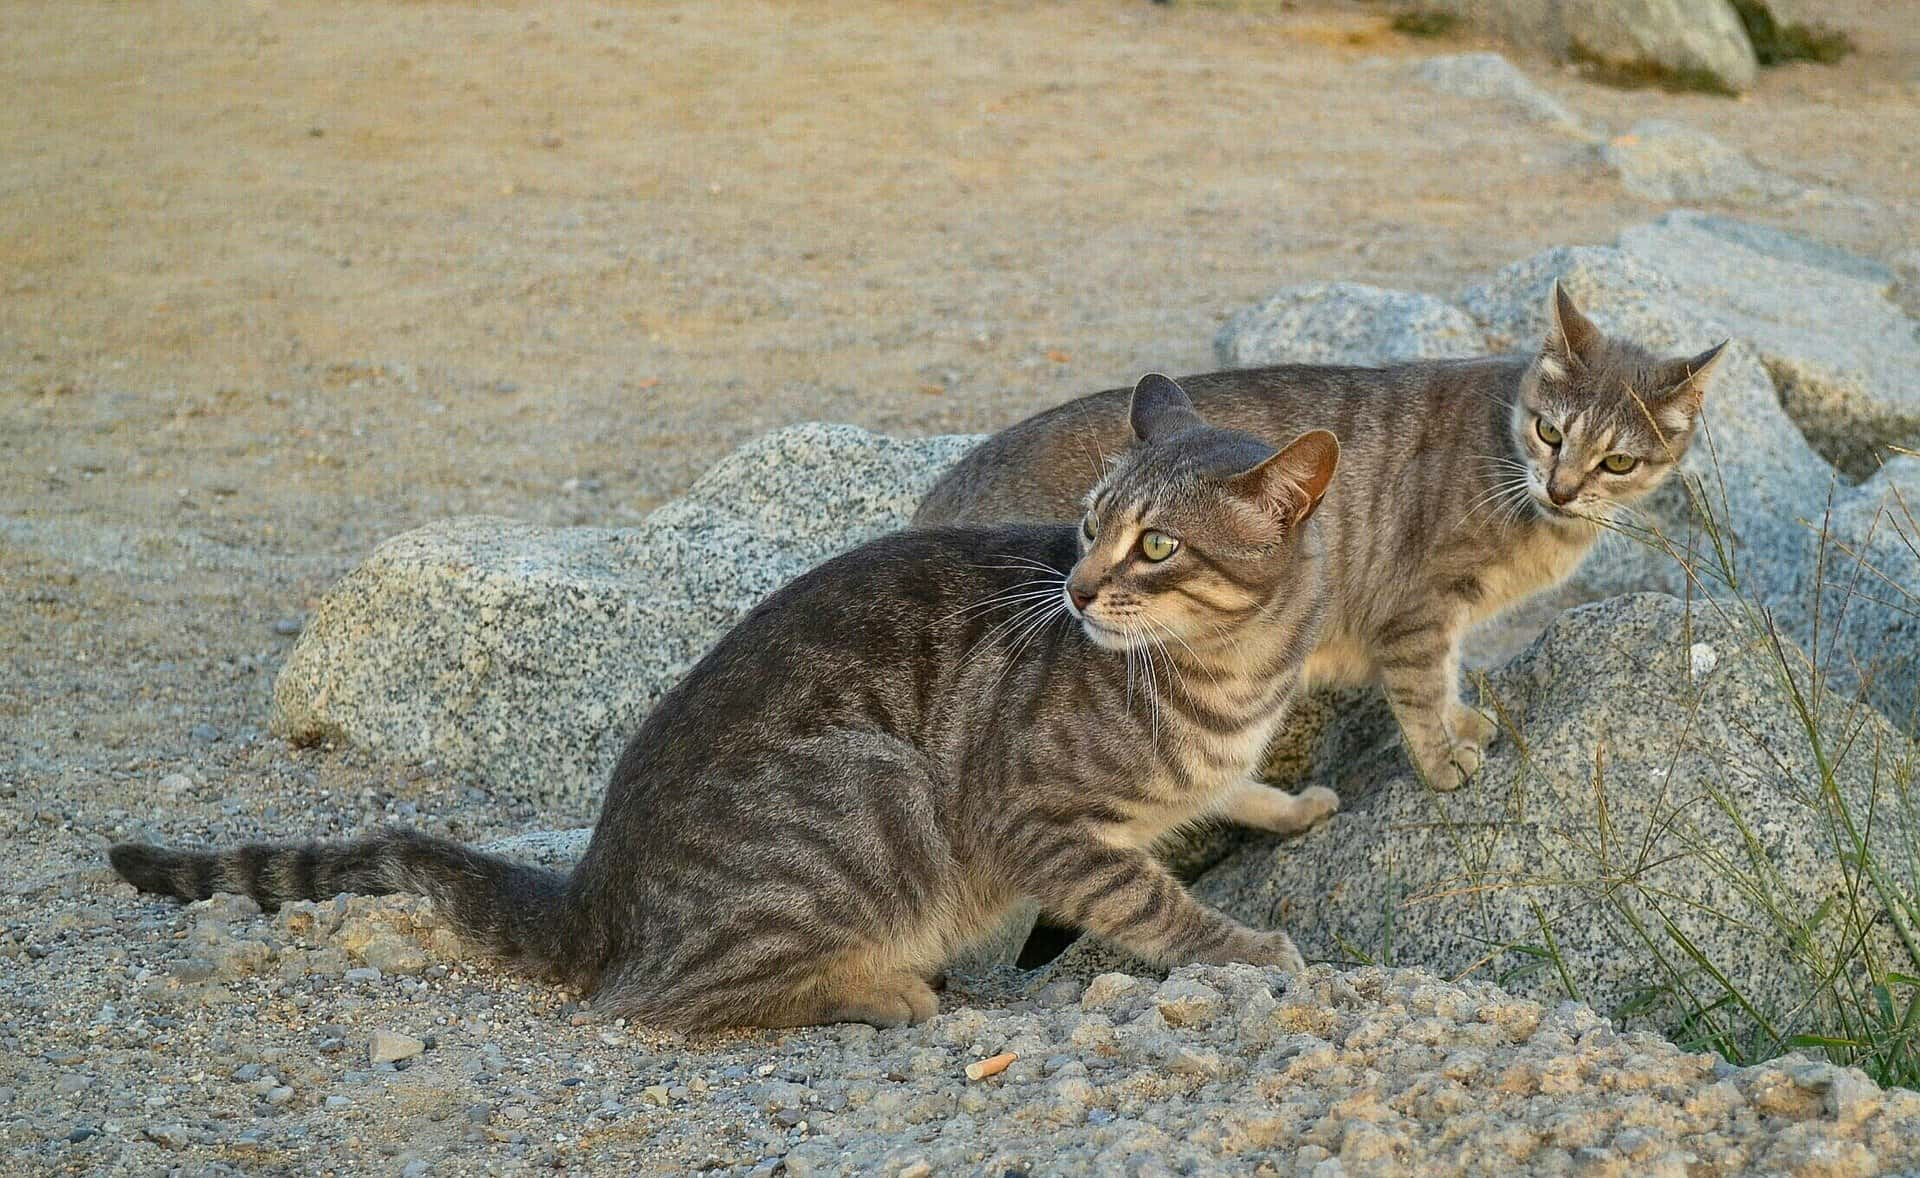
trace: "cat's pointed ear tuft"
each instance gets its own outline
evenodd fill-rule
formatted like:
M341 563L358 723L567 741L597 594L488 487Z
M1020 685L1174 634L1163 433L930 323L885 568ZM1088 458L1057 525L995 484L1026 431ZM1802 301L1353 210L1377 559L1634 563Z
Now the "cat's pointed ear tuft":
M1586 365L1602 336L1598 328L1583 314L1560 282L1556 278L1548 299L1549 327L1543 350L1543 355L1578 368Z
M1686 393L1699 397L1704 396L1705 387L1731 341L1725 340L1692 358L1669 362L1663 374L1664 396L1670 397Z
M1235 476L1230 484L1237 493L1275 507L1285 518L1290 527L1308 519L1323 500L1339 462L1340 446L1334 434L1325 430L1314 430L1302 435L1280 451L1254 467Z
M1682 434L1691 429L1702 408L1707 386L1730 341L1724 341L1692 358L1666 362L1657 373L1657 393L1650 399L1653 417L1660 429L1669 435Z
M1129 416L1135 436L1144 442L1203 424L1190 398L1176 381L1160 373L1151 373L1141 377L1131 397Z

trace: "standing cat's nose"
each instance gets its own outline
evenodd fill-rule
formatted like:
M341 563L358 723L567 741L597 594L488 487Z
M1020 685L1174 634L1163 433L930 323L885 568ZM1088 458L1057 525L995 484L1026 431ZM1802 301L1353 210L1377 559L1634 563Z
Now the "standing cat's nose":
M1550 501L1556 506L1564 506L1573 501L1579 493L1581 480L1576 477L1562 477L1563 468L1556 467L1548 479L1547 493Z
M1076 610L1083 611L1092 604L1098 594L1098 588L1084 589L1069 584L1068 595Z

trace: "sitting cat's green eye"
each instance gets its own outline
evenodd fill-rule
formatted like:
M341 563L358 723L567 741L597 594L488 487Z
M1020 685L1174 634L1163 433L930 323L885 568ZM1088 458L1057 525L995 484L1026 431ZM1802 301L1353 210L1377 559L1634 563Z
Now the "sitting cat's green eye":
M1627 454L1613 453L1603 458L1601 465L1607 472L1618 475L1630 472L1638 465L1638 459Z
M1536 430L1541 440L1548 445L1556 447L1562 442L1564 436L1562 431L1556 426L1548 422L1543 418L1536 418Z
M1096 537L1096 530L1094 518L1090 513L1083 520L1082 533L1086 540L1093 541Z
M1141 537L1140 546L1142 554L1150 561L1158 562L1166 560L1177 550L1180 542L1160 531L1147 531Z

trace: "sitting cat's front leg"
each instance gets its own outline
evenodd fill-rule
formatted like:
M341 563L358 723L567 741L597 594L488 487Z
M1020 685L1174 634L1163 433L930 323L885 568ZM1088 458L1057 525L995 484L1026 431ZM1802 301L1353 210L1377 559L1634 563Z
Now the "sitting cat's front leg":
M1276 965L1296 974L1305 968L1297 948L1285 931L1258 931L1196 901L1170 872L1144 849L1111 845L1090 828L1051 827L1032 833L1008 867L1014 882L1056 917L1096 934L1139 958L1167 967L1190 963Z
M1249 779L1237 785L1227 799L1223 815L1234 823L1283 835L1295 834L1307 830L1338 810L1339 798L1332 790L1322 786L1310 786L1294 794L1260 781Z
M1404 616L1383 627L1376 636L1375 655L1382 687L1402 732L1411 759L1428 784L1436 790L1451 791L1471 780L1483 763L1485 746L1496 730L1491 719L1464 704L1459 697L1459 643L1463 627L1458 617L1438 614Z

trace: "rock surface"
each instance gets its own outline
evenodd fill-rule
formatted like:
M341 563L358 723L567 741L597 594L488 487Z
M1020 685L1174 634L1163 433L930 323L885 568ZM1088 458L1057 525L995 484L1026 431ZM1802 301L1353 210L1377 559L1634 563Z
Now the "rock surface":
M1853 479L1870 476L1893 447L1920 447L1920 341L1915 322L1889 297L1898 279L1890 267L1786 232L1730 218L1681 209L1622 233L1619 247L1671 277L1681 296L1706 306L1727 329L1756 348L1778 387L1786 410L1816 449Z
M430 525L391 539L328 593L308 622L275 685L274 729L299 743L341 739L388 756L437 761L488 783L517 782L540 798L592 798L640 718L713 641L775 587L822 560L903 524L932 481L978 439L959 436L903 442L845 426L805 425L775 432L738 450L636 528L548 530L495 519L471 518Z
M1416 72L1420 79L1437 90L1464 97L1497 101L1530 120L1557 127L1584 138L1594 134L1585 123L1562 103L1530 81L1522 71L1501 54L1483 52L1436 56L1421 63Z
M1344 282L1331 282L1284 288L1259 304L1236 313L1215 337L1215 353L1222 367L1239 368L1288 363L1312 363L1374 366L1415 360L1470 356L1484 352L1484 343L1474 322L1464 312L1432 296Z
M1453 13L1479 28L1519 45L1561 57L1600 60L1611 66L1696 76L1723 90L1739 93L1752 85L1757 67L1754 51L1739 20L1723 0L1527 0L1424 0L1404 6Z
M1704 132L1670 120L1652 119L1640 122L1602 147L1602 157L1619 175L1627 191L1650 200L1675 203L1710 202L1768 205L1800 199L1810 192L1804 184L1761 168L1747 155Z
M1683 78L1710 79L1713 84L1735 93L1750 89L1759 70L1755 52L1742 24L1726 0L1563 0L1561 15L1570 56L1619 68L1650 68Z

